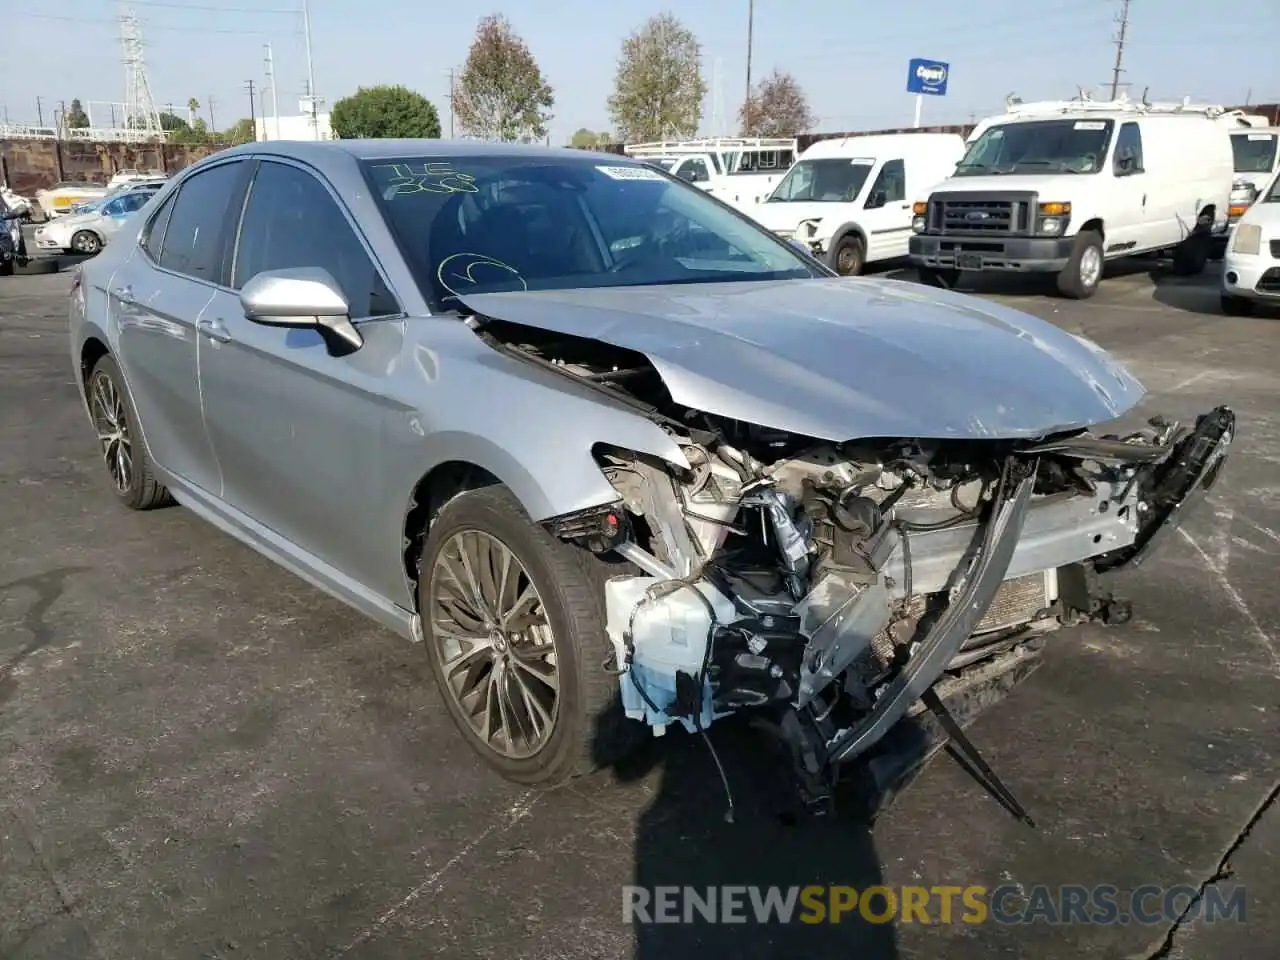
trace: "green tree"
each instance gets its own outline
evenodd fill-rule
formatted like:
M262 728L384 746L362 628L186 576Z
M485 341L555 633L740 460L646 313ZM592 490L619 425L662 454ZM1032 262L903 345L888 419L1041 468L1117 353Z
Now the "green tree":
M581 128L572 135L569 145L576 148L587 149L604 146L614 141L612 134L608 132L596 132L585 128Z
M743 135L755 137L792 137L814 127L815 119L803 92L793 75L775 70L760 82L740 110L739 114Z
M183 124L183 126L172 131L168 137L169 142L180 144L195 145L208 143L211 139L205 120L197 118L192 125Z
M336 102L331 109L330 121L334 136L340 139L378 138L439 138L441 129L437 109L425 97L400 85L361 87L353 94Z
M222 141L233 144L242 144L256 141L256 128L253 120L249 118L241 118L232 127L225 131L217 138Z
M77 98L72 100L66 111L65 118L65 124L67 128L76 129L81 129L90 127L90 119L83 108L80 100Z
M161 129L167 132L171 132L188 128L189 126L186 120L172 113L166 111L162 111L158 114L159 118ZM131 122L131 126L139 126L142 124L135 122Z
M700 68L701 46L695 35L669 11L649 20L624 40L616 74L614 90L607 102L616 129L622 138L632 142L695 135L701 118L702 102L708 89Z
M481 18L465 64L457 80L452 100L454 115L462 132L485 139L507 141L540 140L546 137L555 95L527 46L504 16L496 14Z

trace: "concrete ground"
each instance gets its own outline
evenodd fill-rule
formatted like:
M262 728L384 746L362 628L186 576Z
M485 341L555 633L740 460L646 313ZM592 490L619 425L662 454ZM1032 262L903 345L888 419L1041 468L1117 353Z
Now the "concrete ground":
M1137 614L1128 626L1066 630L1052 638L1045 666L971 728L970 735L1039 822L1037 830L1018 824L947 758L938 759L870 830L847 818L786 826L760 801L752 742L731 727L714 733L737 797L737 823L724 823L724 794L704 746L693 737L668 736L630 765L550 793L528 793L491 775L449 725L419 650L382 631L178 508L137 515L116 507L76 398L65 338L66 275L0 279L0 700L0 956L18 958L537 958L830 957L1271 957L1280 938L1280 762L1280 593L1275 588L1280 542L1280 318L1223 318L1210 277L1190 284L1139 271L1113 279L1087 304L1050 299L1030 289L999 297L1113 349L1150 387L1148 410L1186 419L1224 401L1241 417L1235 454L1213 494L1155 561L1120 581ZM1193 892L1246 886L1246 921L1105 925L987 924L635 926L622 921L624 884L816 884L1014 885L1030 898L1035 884L1188 885Z

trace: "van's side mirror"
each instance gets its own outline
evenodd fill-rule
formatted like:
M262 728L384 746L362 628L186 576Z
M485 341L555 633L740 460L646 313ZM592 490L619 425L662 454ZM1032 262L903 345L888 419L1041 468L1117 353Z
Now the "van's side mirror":
M1126 176L1136 172L1136 157L1132 150L1127 150L1117 153L1115 160L1115 172L1117 176Z
M696 181L697 171L691 166L681 167L676 176L687 182L692 183Z
M351 322L349 304L333 276L323 268L305 267L261 272L250 279L240 291L240 302L246 318L259 324L285 327L318 329L331 345L343 345L347 352L363 346L363 338Z
M865 204L865 209L875 209L884 207L887 203L887 194L883 191L875 191L870 195Z

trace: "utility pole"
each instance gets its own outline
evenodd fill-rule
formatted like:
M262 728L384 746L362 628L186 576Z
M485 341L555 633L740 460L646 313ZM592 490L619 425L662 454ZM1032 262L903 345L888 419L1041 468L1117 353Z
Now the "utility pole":
M36 99L38 123L39 128L44 126L42 98L38 95Z
M454 139L454 108L455 86L455 68L449 68L449 88L450 92L449 107L449 140Z
M1112 101L1116 99L1120 82L1120 77L1123 72L1122 66L1124 49L1126 41L1130 7L1131 0L1121 0L1121 11L1119 19L1119 33L1117 39L1113 41L1116 46L1116 53L1111 84L1111 92L1110 96Z
M65 131L67 127L66 108L66 103L64 99L59 102L59 108L57 120L58 136L59 139L65 139L66 135Z
M254 131L254 139L257 140L256 114L255 91L255 84L254 80L250 79L245 82L245 86L248 94L251 114L251 125Z
M752 96L751 76L752 70L753 32L754 10L754 0L748 0L749 9L748 14L747 46L746 63L746 96L744 102L744 120L748 120L749 107Z
M311 33L309 11L309 0L303 0L303 8L304 28L307 68L307 93L310 110L310 118L313 134L313 139L319 139L318 128L318 99L316 94L313 61L312 56Z
M215 100L213 95L207 95L206 100L206 104L209 116L209 129L212 133L217 131L214 112Z
M280 139L279 132L279 117L278 94L272 47L269 43L265 45L265 63L267 80L270 86L272 101L272 113L275 139ZM264 131L265 129L265 106L264 108Z

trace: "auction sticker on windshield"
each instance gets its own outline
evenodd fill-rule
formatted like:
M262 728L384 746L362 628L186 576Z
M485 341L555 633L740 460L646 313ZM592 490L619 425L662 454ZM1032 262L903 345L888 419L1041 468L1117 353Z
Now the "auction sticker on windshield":
M665 182L667 178L657 171L646 167L634 166L596 166L597 170L615 180L644 180Z
M1077 121L1074 125L1073 130L1091 130L1096 131L1105 129L1106 125L1104 121Z

